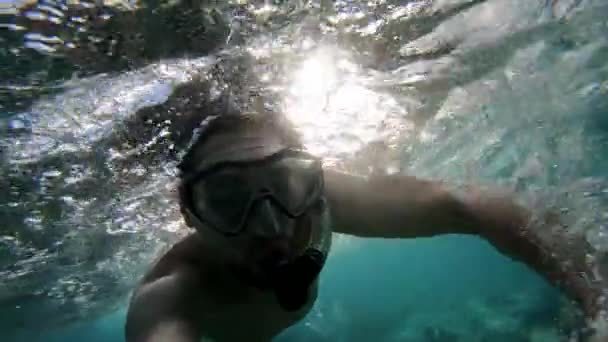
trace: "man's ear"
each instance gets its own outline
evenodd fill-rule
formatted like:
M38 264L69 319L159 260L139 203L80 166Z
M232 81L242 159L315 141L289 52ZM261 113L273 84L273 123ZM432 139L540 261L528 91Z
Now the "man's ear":
M188 227L193 228L194 228L192 221L190 217L190 214L182 207L181 206L180 210L182 214L184 221Z
M180 184L178 187L178 196L180 211L185 222L188 227L193 228L194 226L191 217L191 215L188 210L186 210L189 200L187 196L187 192L184 185Z

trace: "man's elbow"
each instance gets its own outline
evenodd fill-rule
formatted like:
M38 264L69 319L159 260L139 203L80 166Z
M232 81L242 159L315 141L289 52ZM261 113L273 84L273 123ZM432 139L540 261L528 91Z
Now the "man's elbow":
M426 208L425 213L428 217L428 224L433 226L434 233L439 234L477 234L479 229L476 217L470 207L465 201L439 186L433 186L424 201L428 202L423 206Z

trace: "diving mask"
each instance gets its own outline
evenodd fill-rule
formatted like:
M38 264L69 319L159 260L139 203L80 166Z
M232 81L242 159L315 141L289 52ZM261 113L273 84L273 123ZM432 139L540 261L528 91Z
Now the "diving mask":
M321 163L319 159L303 151L289 149L285 149L268 157L254 161L225 161L199 171L196 175L185 179L183 184L185 212L196 226L203 224L225 235L232 236L239 234L245 229L248 218L255 204L267 200L289 218L296 218L303 215L309 208L321 200L323 188L323 173Z

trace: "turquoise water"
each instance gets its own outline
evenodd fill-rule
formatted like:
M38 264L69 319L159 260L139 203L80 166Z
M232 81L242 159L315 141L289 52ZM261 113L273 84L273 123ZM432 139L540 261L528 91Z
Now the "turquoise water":
M121 341L128 294L151 261L185 233L173 194L175 166L196 124L206 116L234 108L282 112L301 131L308 148L323 157L326 165L364 174L374 171L400 172L452 182L489 183L512 189L531 210L558 209L577 236L587 240L598 254L608 249L608 55L608 2L590 0L380 1L284 1L200 2L200 9L192 10L190 2L150 2L146 10L137 1L116 3L92 14L85 11L94 4L83 2L78 9L60 7L63 2L47 1L16 15L16 2L1 2L2 28L0 59L0 171L0 327L4 341ZM456 236L397 241L337 237L327 266L322 275L319 300L307 318L275 339L280 341L562 341L582 327L571 304L537 274L504 256L479 238ZM41 25L54 20L71 25Z
M373 339L380 341L445 341L490 339L496 341L529 341L529 331L533 329L546 329L554 326L559 313L559 293L535 274L520 264L513 262L497 253L487 243L473 238L453 236L415 241L389 241L357 239L349 249L331 258L323 274L319 299L312 312L300 323L282 334L276 341L369 341ZM122 311L94 322L82 323L75 327L42 334L36 341L123 341L122 328L125 313ZM547 339L537 339L533 341L550 341L560 335L549 335Z

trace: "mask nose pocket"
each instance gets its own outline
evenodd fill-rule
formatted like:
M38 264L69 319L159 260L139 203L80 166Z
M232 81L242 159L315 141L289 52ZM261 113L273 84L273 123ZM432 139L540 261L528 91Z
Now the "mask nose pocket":
M264 199L255 204L250 218L249 219L249 223L251 230L256 236L269 238L280 236L284 225L286 226L285 218L278 208L275 208L269 199Z

